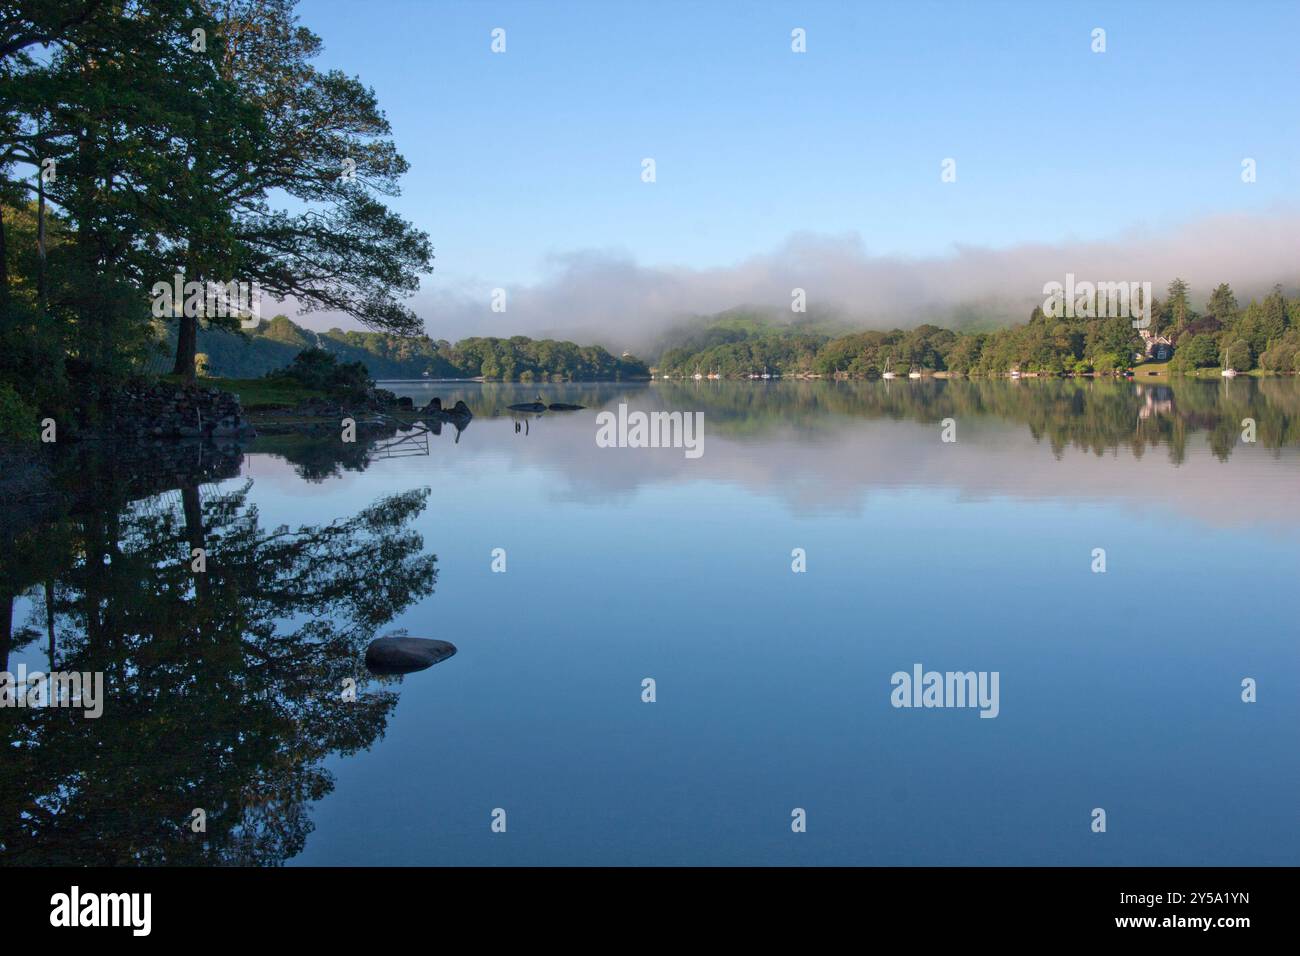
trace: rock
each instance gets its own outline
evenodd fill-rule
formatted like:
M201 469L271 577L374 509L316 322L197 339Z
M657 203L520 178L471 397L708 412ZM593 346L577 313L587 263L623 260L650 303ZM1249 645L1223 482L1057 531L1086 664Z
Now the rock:
M445 641L405 637L384 637L373 640L366 650L365 661L367 668L374 674L403 674L423 670L456 654L455 646Z
M461 427L469 421L473 416L472 412L463 400L458 400L451 409L443 409L440 398L434 397L421 411L421 415L428 421L435 423L450 422Z

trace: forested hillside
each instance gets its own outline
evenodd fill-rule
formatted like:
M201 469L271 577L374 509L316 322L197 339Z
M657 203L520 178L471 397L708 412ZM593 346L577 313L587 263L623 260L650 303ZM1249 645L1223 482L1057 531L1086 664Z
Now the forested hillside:
M197 362L201 376L240 379L260 377L288 366L303 349L321 348L335 355L340 362L361 362L374 379L445 378L483 378L500 381L566 381L648 378L647 366L631 356L616 357L600 346L581 346L568 341L536 340L521 336L509 338L468 338L455 344L422 336L398 336L375 332L331 330L320 334L298 325L282 314L241 333L203 326L199 329ZM152 370L161 370L175 350L174 326L155 324L158 340Z
M658 372L674 377L716 373L726 377L742 377L767 370L774 374L864 377L886 372L941 371L977 375L1004 374L1012 369L1053 374L1119 371L1129 367L1143 350L1143 341L1130 316L1102 316L1099 303L1078 301L1073 317L1054 317L1035 307L1028 321L992 330L950 330L928 323L909 329L859 331L833 335L823 327L805 323L784 325L731 311L677 333L677 340L665 346L656 364ZM1171 370L1185 372L1220 366L1282 374L1300 370L1300 299L1288 299L1280 287L1242 307L1227 282L1216 286L1200 309L1194 308L1188 284L1176 278L1169 286L1164 300L1153 299L1148 333L1170 339L1175 349Z

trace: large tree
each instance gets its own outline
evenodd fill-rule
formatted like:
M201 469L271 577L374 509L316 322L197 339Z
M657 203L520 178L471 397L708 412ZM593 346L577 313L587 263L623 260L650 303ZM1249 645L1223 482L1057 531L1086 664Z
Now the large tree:
M432 250L427 236L387 209L379 197L397 195L399 178L409 168L389 137L392 131L372 92L359 81L338 71L320 72L311 63L321 49L321 39L297 22L293 0L211 0L209 7L219 25L220 73L258 113L267 133L252 156L221 157L232 160L209 170L210 181L231 210L238 274L279 299L294 298L303 310L326 309L349 314L371 329L402 335L421 334L423 322L398 299L417 290L420 274L431 270ZM175 371L192 375L196 323L183 316ZM294 200L294 211L272 206L271 196ZM205 236L196 230L192 242L201 245Z
M111 377L116 362L147 327L149 285L184 266L184 234L201 227L214 247L230 234L232 218L203 177L203 164L211 154L251 155L260 132L258 115L221 76L213 53L191 37L215 32L216 24L198 0L128 2L90 4L87 16L61 17L37 47L12 54L0 76L7 106L0 145L0 173L26 166L8 185L20 185L35 202L38 225L34 314L38 325L61 324L75 330L69 337L69 357L95 373L88 378L92 385ZM50 207L57 211L67 239L58 258L48 255L45 233ZM19 3L34 24L40 4Z
M320 39L297 23L292 0L115 0L111 2L16 0L0 13L0 204L36 203L39 226L32 311L33 323L61 323L74 330L70 358L103 371L148 328L150 289L182 272L186 281L254 283L272 297L295 299L302 308L341 311L380 331L407 335L420 331L421 321L400 302L432 266L429 239L383 205L407 167L389 139L389 126L368 87L342 73L317 71L310 61L320 52ZM240 317L183 313L170 315L178 324L175 372L193 377L198 323L204 318L230 328ZM47 261L43 231L47 206L56 210L70 237L61 259ZM7 268L5 221L0 218L0 270ZM10 295L9 277L0 273L1 298Z

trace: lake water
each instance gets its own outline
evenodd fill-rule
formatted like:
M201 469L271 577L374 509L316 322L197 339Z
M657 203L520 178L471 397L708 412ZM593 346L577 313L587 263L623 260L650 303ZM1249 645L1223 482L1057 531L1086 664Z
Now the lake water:
M178 449L180 478L141 479L148 468L93 458L62 469L80 501L14 530L2 580L15 596L9 669L49 667L46 581L53 597L56 668L104 671L111 688L98 721L51 709L0 713L11 750L0 788L0 844L8 861L347 864L1300 864L1300 614L1300 380L1226 382L824 382L565 385L388 384L398 394L466 401L477 415L468 428L371 445L268 436L241 450ZM627 409L703 412L702 455L675 448L598 447L598 412ZM893 674L922 670L997 673L997 717L971 707L893 707ZM370 638L397 631L454 642L459 653L427 670L382 682L367 676L359 657ZM587 409L518 416L504 407L538 395ZM193 575L188 557L203 546L209 570ZM207 833L192 833L192 808L205 809ZM492 832L495 809L505 810L506 833Z

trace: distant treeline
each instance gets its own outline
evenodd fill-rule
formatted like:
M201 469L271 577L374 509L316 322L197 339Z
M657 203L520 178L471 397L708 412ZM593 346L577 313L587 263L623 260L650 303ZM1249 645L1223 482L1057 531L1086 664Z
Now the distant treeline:
M974 375L998 375L1013 370L1058 374L1118 371L1130 367L1145 345L1130 316L1099 317L1097 300L1075 303L1075 318L1053 317L1036 307L1027 322L994 331L958 332L927 324L910 330L866 331L835 336L799 326L775 326L730 312L661 353L656 371L673 376L718 373L727 378L764 372L865 378L886 372L943 371ZM1300 370L1300 299L1286 299L1280 287L1242 309L1228 283L1217 286L1202 311L1191 307L1187 283L1176 279L1168 288L1165 300L1153 299L1149 334L1170 338L1176 351L1170 369L1180 371L1220 366L1245 371L1257 368L1282 374Z
M231 378L255 378L287 367L303 349L321 348L335 355L340 362L360 362L375 379L416 378L484 378L497 381L544 382L645 379L650 375L645 364L628 354L617 358L600 346L580 346L568 341L534 340L520 335L508 339L471 337L455 344L422 336L401 336L377 332L331 330L319 334L301 327L279 314L241 335L217 327L199 330L197 362L201 376ZM159 357L174 352L173 329L159 322Z

